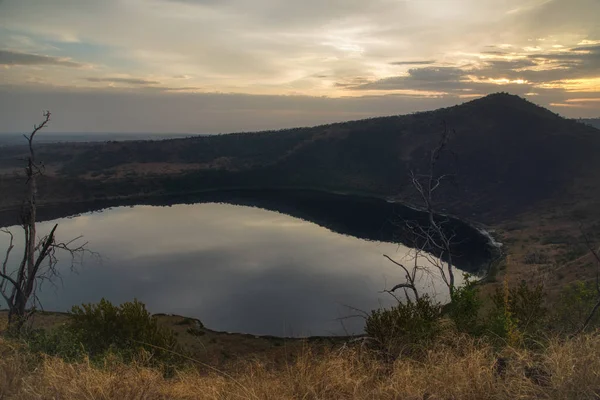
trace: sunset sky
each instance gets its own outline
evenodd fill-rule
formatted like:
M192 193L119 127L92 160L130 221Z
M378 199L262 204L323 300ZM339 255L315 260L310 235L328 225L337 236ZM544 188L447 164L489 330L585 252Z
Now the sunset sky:
M600 0L591 0L121 0L0 0L0 132L26 131L40 117L42 109L50 109L54 116L51 130L69 132L186 132L209 133L280 128L420 111L459 103L490 93L502 91L518 94L568 117L600 117Z

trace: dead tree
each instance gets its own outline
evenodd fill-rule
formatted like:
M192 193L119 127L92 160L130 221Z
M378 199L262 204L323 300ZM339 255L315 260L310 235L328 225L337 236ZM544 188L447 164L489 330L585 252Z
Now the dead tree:
M423 257L438 271L442 280L447 287L451 300L454 294L455 282L454 268L452 262L452 248L456 235L444 227L450 220L437 213L434 204L434 195L444 181L452 177L452 175L446 174L437 175L436 167L441 155L447 146L450 134L445 123L438 145L430 153L426 172L419 174L410 169L409 173L410 181L418 196L421 203L419 208L426 213L427 224L414 221L405 221L402 228L407 230L413 235L412 244L414 251L413 258L414 264L410 270L402 264L393 260L388 256L384 256L403 269L405 273L406 282L395 286L391 289L385 291L391 294L399 289L409 289L413 292L414 296L418 299L418 291L416 286L417 272L430 273L426 267L419 265L418 260Z
M20 221L24 236L24 251L16 268L12 267L10 256L14 246L14 234L5 228L1 231L10 236L9 243L2 263L0 273L0 294L7 304L9 311L8 315L9 327L19 330L35 310L40 303L36 293L39 285L45 280L51 281L60 275L57 269L57 251L64 250L69 254L73 265L76 257L82 256L86 251L86 243L75 247L74 243L81 238L79 237L65 243L58 243L55 236L58 225L54 225L48 234L42 237L37 236L36 222L37 216L37 177L43 173L43 165L37 162L33 144L36 134L49 123L51 114L48 110L43 114L44 120L39 125L35 125L33 131L28 135L24 135L28 143L28 155L25 170L27 193L21 208Z
M400 300L395 296L395 292L400 289L403 289L405 296L406 301L410 302L411 299L408 293L408 290L412 291L414 298L418 301L420 297L419 292L417 287L417 283L418 279L417 274L422 268L418 264L418 257L413 257L414 266L410 267L410 270L403 264L393 259L387 255L383 256L396 265L400 267L404 271L405 275L405 282L403 283L397 284L389 290L383 290L386 292Z

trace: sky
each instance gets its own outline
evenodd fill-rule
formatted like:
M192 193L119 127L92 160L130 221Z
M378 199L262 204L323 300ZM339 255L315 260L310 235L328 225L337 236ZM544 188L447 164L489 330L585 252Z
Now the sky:
M285 128L428 110L460 103L491 93L502 91L517 94L567 117L600 117L600 0L157 0L0 0L0 132L25 132L40 119L42 110L49 109L53 114L50 130L60 132L157 132L212 133Z

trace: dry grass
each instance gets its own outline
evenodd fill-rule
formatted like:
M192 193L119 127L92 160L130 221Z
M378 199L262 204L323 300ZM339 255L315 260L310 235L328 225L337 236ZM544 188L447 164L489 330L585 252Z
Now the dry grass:
M589 335L564 342L552 340L541 353L508 348L502 351L502 357L507 360L499 375L496 365L498 354L488 345L467 337L454 337L434 345L422 360L403 359L390 363L384 363L367 351L355 348L343 348L316 356L309 350L283 368L254 361L244 361L229 373L210 372L195 370L181 371L173 378L164 378L160 372L138 365L109 364L100 370L87 363L69 364L58 358L45 357L41 361L23 351L9 341L0 338L0 399L117 399L121 400L146 399L408 399L595 399L600 398L600 337Z

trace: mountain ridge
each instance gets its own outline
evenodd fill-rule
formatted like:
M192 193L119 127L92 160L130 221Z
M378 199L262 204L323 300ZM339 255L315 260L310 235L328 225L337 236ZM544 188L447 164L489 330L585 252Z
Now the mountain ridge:
M452 131L447 151L440 160L438 173L454 175L453 183L440 188L436 203L440 211L489 223L512 218L544 201L552 200L563 201L570 192L591 197L600 192L596 183L600 164L596 156L600 151L600 131L592 127L567 119L517 96L504 93L498 93L451 107L405 115L373 118L311 127L249 133L238 133L167 140L76 144L40 144L38 152L50 171L41 186L49 201L58 202L74 197L79 200L142 195L181 193L223 188L292 187L326 190L353 191L398 199L409 204L419 205L409 178L409 171L423 172L427 167L428 154L437 144L445 125ZM0 150L0 168L17 168L15 148ZM3 180L7 184L14 180L5 174ZM574 187L574 177L583 182Z

